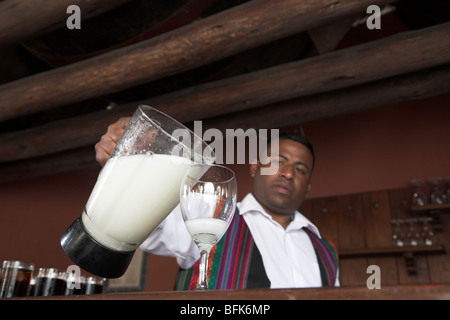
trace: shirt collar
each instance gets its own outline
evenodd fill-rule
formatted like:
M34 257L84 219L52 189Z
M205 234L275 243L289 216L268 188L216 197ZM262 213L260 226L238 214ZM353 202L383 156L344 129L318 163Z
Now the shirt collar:
M246 214L250 212L256 212L265 216L271 220L273 220L271 216L267 213L261 205L255 198L252 193L248 193L238 206L239 210L239 214L242 215ZM288 227L288 230L300 229L304 227L308 228L310 231L314 232L317 236L321 238L318 228L308 219L298 211L296 210L294 214L294 218Z

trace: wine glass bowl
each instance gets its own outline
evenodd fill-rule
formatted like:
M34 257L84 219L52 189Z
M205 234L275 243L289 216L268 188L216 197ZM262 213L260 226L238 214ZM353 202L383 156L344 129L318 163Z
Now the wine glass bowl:
M233 171L223 166L218 165L196 164L189 168L182 181L180 191L180 206L183 218L187 229L200 252L200 264L199 281L197 290L208 290L207 275L207 264L210 250L221 238L227 230L235 212L237 195L237 190L236 179Z
M430 184L434 187L433 188L430 197L431 203L436 204L444 204L446 201L446 196L444 192L442 190L443 183L443 179L440 177L434 177L429 179Z
M428 203L428 199L423 189L424 189L425 185L424 181L421 179L413 179L411 182L412 184L415 188L415 190L412 197L412 201L413 205L418 206L423 206L427 204Z

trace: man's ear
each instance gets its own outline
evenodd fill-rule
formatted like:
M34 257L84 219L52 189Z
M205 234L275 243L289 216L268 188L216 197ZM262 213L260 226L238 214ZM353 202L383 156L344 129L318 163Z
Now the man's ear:
M255 177L260 164L258 163L260 162L258 162L254 164L250 164L250 175L253 179Z

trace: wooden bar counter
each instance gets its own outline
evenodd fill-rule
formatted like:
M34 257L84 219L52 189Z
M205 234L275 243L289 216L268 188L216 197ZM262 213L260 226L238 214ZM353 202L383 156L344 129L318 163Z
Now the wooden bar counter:
M316 288L300 289L258 289L236 290L188 291L178 292L173 291L157 292L115 293L88 295L21 298L19 299L71 300L450 300L450 284L435 284L431 285L413 285L383 286L379 289L369 289L365 287Z

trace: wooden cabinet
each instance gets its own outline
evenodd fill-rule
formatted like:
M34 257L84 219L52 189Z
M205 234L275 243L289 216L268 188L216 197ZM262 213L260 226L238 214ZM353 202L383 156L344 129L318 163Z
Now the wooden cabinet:
M450 255L446 252L446 248L450 248L450 215L443 213L437 213L436 210L447 210L450 206L444 205L439 207L431 206L424 208L411 208L410 203L411 189L406 189L387 190L306 200L301 209L304 214L317 225L321 233L335 244L339 252L340 266L340 281L342 286L357 285L365 286L368 277L367 268L371 265L376 265L380 267L382 285L425 284L450 283ZM433 217L433 221L438 223L433 224L435 234L432 245L405 246L401 247L396 246L392 238L393 234L392 219L416 219L420 217Z

